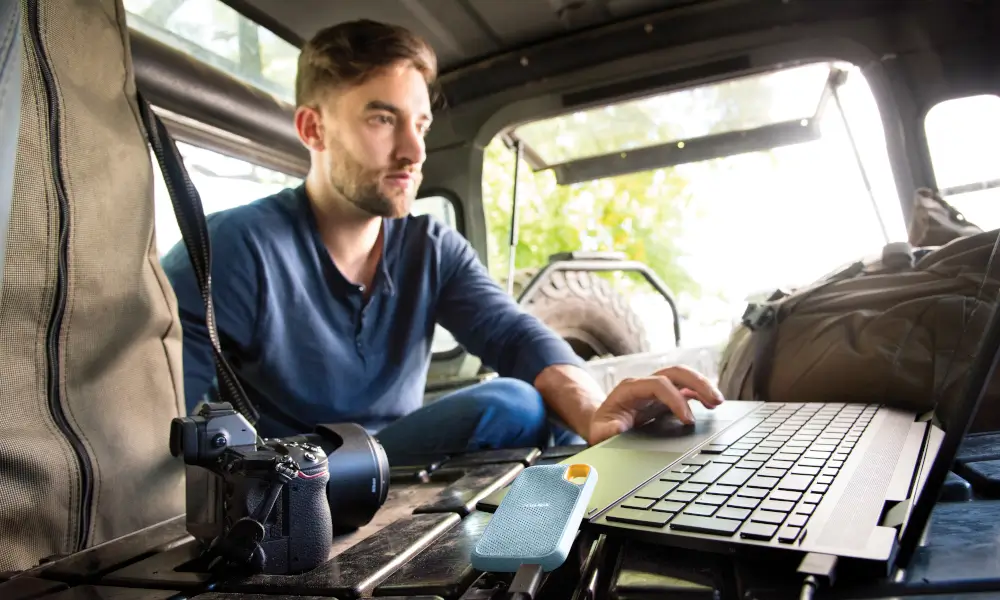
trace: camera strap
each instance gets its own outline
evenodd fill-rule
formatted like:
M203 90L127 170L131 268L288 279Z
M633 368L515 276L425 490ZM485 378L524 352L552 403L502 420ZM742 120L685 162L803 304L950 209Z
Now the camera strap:
M250 401L231 366L223 354L215 317L211 280L211 254L209 234L199 193L191 181L175 143L165 126L142 95L137 92L137 100L147 137L162 173L205 307L206 326L212 347L216 369L220 400L229 403L252 424L257 424L259 413Z

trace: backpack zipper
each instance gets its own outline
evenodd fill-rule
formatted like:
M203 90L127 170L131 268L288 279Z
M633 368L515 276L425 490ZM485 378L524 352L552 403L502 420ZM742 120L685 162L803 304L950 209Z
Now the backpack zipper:
M58 263L55 296L48 326L46 339L48 392L48 405L55 422L74 450L80 470L80 507L78 517L78 529L73 533L69 549L72 553L86 547L89 539L90 515L93 499L93 469L81 438L71 427L61 404L59 348L59 338L67 301L67 274L69 226L68 211L68 197L62 171L60 139L60 115L55 80L42 42L39 20L40 5L39 0L27 0L30 36L42 76L48 120L49 158L53 172L53 181L58 201Z

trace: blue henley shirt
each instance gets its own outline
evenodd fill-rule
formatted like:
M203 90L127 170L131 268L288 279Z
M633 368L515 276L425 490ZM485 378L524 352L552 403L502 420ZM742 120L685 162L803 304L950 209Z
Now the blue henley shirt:
M266 437L298 433L288 423L356 422L373 431L421 407L436 321L449 330L459 343L499 374L531 382L544 367L554 364L581 364L569 346L542 323L521 309L491 278L468 241L448 226L426 215L384 220L384 250L367 303L361 287L347 280L334 265L320 237L303 185L208 217L212 254L212 281L217 323L224 351L261 414L257 432ZM183 361L186 403L189 412L213 387L215 374L203 304L186 250L181 241L161 261L177 296L183 331Z

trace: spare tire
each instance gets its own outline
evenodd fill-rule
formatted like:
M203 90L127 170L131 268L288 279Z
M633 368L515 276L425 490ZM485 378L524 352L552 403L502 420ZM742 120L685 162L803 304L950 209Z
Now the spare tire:
M594 272L576 271L559 271L552 273L524 309L535 316L568 342L575 352L585 360L647 352L649 344L641 319L623 295L613 290L609 282ZM524 288L537 273L538 269L525 269L515 273L514 296L519 297Z

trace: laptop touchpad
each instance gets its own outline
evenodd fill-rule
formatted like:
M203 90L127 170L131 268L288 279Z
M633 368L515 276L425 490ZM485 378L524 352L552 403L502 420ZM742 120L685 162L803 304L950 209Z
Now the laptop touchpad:
M640 427L635 428L606 442L602 447L612 449L623 449L683 453L718 433L748 413L760 406L758 402L749 402L729 401L711 410L694 401L690 403L695 419L694 425L685 425L669 413Z

